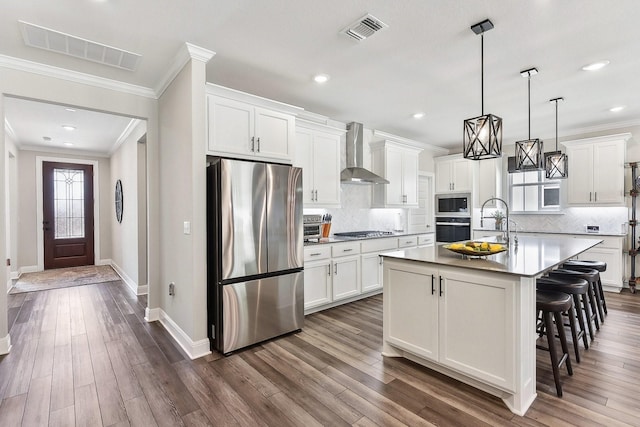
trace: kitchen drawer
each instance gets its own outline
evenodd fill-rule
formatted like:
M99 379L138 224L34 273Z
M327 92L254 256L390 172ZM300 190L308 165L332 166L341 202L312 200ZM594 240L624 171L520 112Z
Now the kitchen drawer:
M358 255L360 252L360 242L355 241L353 242L348 242L336 244L332 245L332 257L337 257L351 255Z
M387 251L399 248L398 247L397 238L383 238L381 239L374 239L363 241L361 244L361 249L362 253L379 252Z
M432 234L422 235L418 236L418 246L431 246L435 244L435 237L433 233Z
M602 240L602 243L601 243L595 247L600 248L622 249L622 239L619 237L608 236L588 235L577 235L573 238L594 238L592 239Z
M307 262L331 258L331 245L313 245L315 246L305 247L304 250L304 261Z
M415 236L406 236L398 238L398 247L401 248L412 247L416 247L418 244L418 236L413 235Z

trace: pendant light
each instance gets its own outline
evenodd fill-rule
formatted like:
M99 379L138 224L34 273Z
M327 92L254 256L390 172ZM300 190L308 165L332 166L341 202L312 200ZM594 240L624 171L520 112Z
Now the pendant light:
M535 68L531 68L520 73L523 77L527 77L528 83L528 139L526 140L516 142L515 151L515 169L519 171L530 170L540 170L544 169L543 141L539 139L531 139L531 106L530 97L531 87L530 85L532 76L537 74L538 70Z
M492 114L484 114L484 60L483 36L485 32L495 27L490 20L487 19L470 27L476 35L481 34L481 92L482 108L481 116L465 120L463 126L463 156L468 159L475 160L479 160L500 157L502 156L502 119Z
M549 179L568 178L568 159L567 155L558 150L558 102L564 100L564 97L559 97L549 100L555 103L555 119L556 123L555 136L555 147L556 151L547 153L545 153L545 160L546 178Z

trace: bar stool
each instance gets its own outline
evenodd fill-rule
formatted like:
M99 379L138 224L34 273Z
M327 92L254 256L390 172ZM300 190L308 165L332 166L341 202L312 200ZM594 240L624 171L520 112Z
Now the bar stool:
M571 332L576 362L580 364L580 359L578 342L582 338L585 349L589 349L584 318L582 315L583 305L588 305L587 295L588 289L588 284L586 280L577 278L572 280L568 277L561 279L546 277L536 279L537 290L544 291L562 292L571 295L574 303L571 308L567 313L569 320L569 325ZM580 330L576 326L576 316Z
M549 277L561 279L569 277L573 279L578 278L586 280L589 284L589 288L587 293L588 297L588 304L583 307L586 316L590 338L593 340L594 336L593 329L591 325L592 320L596 328L599 332L599 323L597 309L597 303L594 291L593 285L596 280L597 272L596 270L584 271L578 271L559 268L560 269L553 270L549 273Z
M560 375L559 368L565 363L569 376L573 375L565 332L563 325L561 313L572 309L572 297L561 292L537 291L536 296L536 307L538 311L542 311L542 316L546 333L547 343L548 347L544 347L540 345L536 345L537 348L549 351L550 355L555 384L558 397L562 397L562 389L560 381ZM558 357L553 329L554 321L555 318L556 327L562 350L562 357Z
M602 261L582 260L569 260L564 263L561 268L564 268L572 270L581 269L586 269L588 268L596 270L600 273L605 272L607 268L607 263ZM608 314L605 297L600 276L598 274L598 279L597 286L600 299L605 316Z

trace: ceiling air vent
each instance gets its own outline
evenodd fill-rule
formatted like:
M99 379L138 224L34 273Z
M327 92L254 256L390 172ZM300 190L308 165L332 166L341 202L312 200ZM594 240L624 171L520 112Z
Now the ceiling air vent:
M131 71L135 70L141 57L141 55L77 37L22 21L19 21L25 44L29 46L59 53L114 67Z
M377 32L388 27L389 26L370 14L367 14L340 32L358 41L361 41L371 36Z

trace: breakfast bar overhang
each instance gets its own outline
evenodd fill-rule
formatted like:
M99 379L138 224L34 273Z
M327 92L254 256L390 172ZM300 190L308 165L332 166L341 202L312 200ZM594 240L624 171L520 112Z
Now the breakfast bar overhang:
M512 242L507 251L481 258L465 257L448 250L441 245L381 254L383 261L383 355L389 357L404 357L501 398L513 413L523 416L536 397L536 334L535 330L536 308L536 278L603 241L596 238L547 238L519 236L518 244Z

